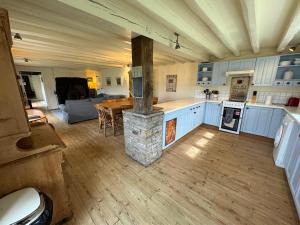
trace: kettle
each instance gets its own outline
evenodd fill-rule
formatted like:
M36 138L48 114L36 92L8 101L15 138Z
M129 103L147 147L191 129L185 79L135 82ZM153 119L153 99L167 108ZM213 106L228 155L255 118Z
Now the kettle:
M290 97L286 105L287 106L297 107L299 104L299 98L294 97Z

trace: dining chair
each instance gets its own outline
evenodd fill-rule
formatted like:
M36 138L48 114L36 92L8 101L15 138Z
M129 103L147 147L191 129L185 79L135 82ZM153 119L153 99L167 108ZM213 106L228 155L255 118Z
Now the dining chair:
M105 119L105 108L101 106L98 106L97 109L98 114L99 126L99 134L104 127Z

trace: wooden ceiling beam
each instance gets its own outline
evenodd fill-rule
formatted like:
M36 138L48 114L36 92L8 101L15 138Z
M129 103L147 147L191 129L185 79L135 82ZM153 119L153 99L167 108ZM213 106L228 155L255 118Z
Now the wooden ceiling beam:
M19 49L17 52L13 50L14 59L15 57L16 63L20 58L23 62L24 61L24 57L29 53L31 54L30 63L28 63L28 64L40 61L51 61L70 62L79 63L93 65L109 65L113 67L120 67L124 65L125 64L113 61L108 61L98 60L93 57L77 57L66 55L67 56L62 55L48 54L49 55L39 52L31 51L27 49Z
M224 53L226 49L223 44L211 31L187 6L183 1L176 1L154 0L131 0L130 2L134 3L144 10L143 11L153 16L158 20L162 20L162 23L174 30L182 36L191 41L204 50L210 54L220 58L224 57Z
M17 56L18 51L17 50L24 50L29 54L30 52L31 57L34 57L38 55L38 56L43 58L47 58L50 56L53 58L64 58L73 59L76 61L77 59L81 59L85 61L87 59L91 62L96 62L94 63L103 62L101 63L107 62L108 64L113 63L123 65L129 64L131 61L126 58L123 60L119 58L113 57L115 58L106 58L100 57L94 54L89 54L84 52L80 52L76 54L72 52L67 52L61 51L54 49L48 49L42 50L41 48L37 47L27 46L29 47L23 46L21 46L16 49L13 53ZM27 57L26 54L25 57Z
M260 49L259 36L257 27L258 25L258 21L256 9L256 0L240 0L243 14L245 24L248 31L252 48L254 53L259 53Z
M240 52L237 46L234 42L234 39L232 39L229 32L227 31L229 30L227 26L226 21L218 12L217 5L215 4L211 4L211 0L185 0L185 1L192 11L201 18L214 33L220 40L235 56L239 56Z
M141 11L134 7L124 0L124 1L113 0L109 1L101 0L79 0L75 1L71 0L58 0L67 5L83 11L89 14L93 15L106 21L108 21L119 26L136 33L150 38L164 45L174 48L175 44L174 45L175 38L173 30L167 28L157 21L141 12ZM204 53L199 47L195 47L190 41L183 38L181 38L182 46L178 51L183 53L191 58L199 61L208 59L208 54Z
M286 29L283 34L277 49L278 52L284 51L287 47L296 34L300 31L300 1L297 1L296 6L294 9L294 11L286 28Z

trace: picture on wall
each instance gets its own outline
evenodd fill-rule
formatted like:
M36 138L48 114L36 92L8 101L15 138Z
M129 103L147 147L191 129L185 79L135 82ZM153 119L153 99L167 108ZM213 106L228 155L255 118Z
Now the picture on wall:
M177 75L166 75L166 92L176 92L177 82Z
M116 80L116 82L117 86L121 86L121 77L117 77Z
M106 76L105 81L106 86L111 86L112 85L111 78L112 77L107 77Z

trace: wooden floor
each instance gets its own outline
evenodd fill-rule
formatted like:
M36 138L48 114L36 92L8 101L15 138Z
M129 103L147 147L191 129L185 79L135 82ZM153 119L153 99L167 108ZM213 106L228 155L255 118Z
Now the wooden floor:
M74 216L67 224L90 225L96 224L123 225L183 225L187 224L204 225L227 224L254 225L285 225L298 224L298 219L283 170L274 166L272 155L273 144L270 140L243 135L239 136L221 132L207 127L200 127L165 152L162 158L146 169L125 155L123 136L105 138L98 130L97 119L72 125L66 125L50 113L49 120L54 124L59 135L68 147L64 150L65 158L64 173Z

